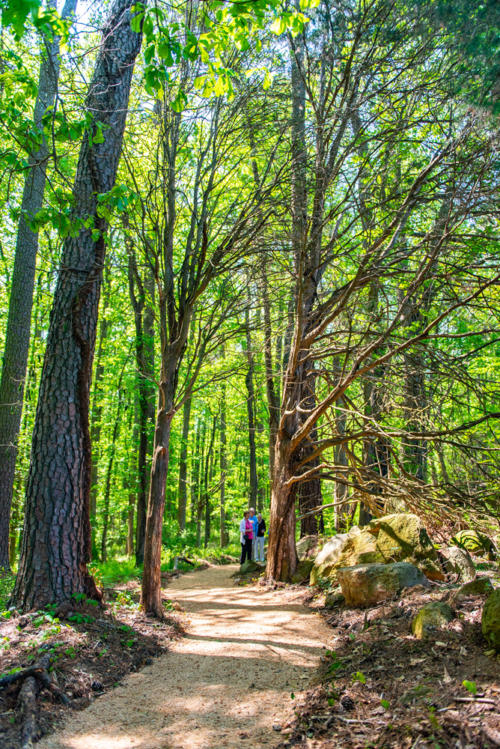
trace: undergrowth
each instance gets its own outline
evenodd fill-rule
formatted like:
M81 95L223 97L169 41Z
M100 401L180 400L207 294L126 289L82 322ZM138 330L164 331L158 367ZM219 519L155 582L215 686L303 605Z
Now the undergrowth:
M12 572L7 572L2 569L0 572L0 612L4 612L7 608L8 601L13 587L15 576Z

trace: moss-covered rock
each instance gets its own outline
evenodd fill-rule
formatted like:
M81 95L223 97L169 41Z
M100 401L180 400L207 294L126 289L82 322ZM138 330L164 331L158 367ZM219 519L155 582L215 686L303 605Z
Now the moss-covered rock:
M337 578L347 605L359 607L369 606L392 597L404 588L424 584L429 584L419 569L412 564L405 562L383 564L379 563L359 565L350 567L341 568L337 570Z
M337 570L342 567L349 567L367 564L407 561L421 568L425 575L431 579L445 579L437 560L437 553L420 518L412 513L394 513L372 521L362 529L355 527L347 534L342 534L331 539L317 555L311 575L311 584L316 584L321 577L335 581L337 577Z
M340 586L334 589L327 592L325 596L325 608L332 608L340 605L346 601L341 591Z
M493 586L490 579L486 577L479 577L463 585L453 593L452 600L455 601L466 598L470 596L489 595L493 590Z
M458 532L451 540L451 544L467 550L478 555L484 554L493 560L496 558L496 547L492 540L486 535L475 530L471 529L466 529Z
M411 625L412 632L417 639L424 639L432 635L433 632L442 628L453 619L453 612L451 608L448 604L437 601L424 605L417 613L413 619Z
M258 573L262 572L265 568L265 566L258 563L252 560L247 559L242 565L241 563L239 570L233 575L235 576L244 575L248 575L254 573Z
M500 588L489 595L484 605L482 616L482 632L489 645L493 647L496 651L500 652Z
M296 584L304 582L305 580L309 580L311 570L313 566L313 559L306 559L298 562L296 571L292 577L291 582Z

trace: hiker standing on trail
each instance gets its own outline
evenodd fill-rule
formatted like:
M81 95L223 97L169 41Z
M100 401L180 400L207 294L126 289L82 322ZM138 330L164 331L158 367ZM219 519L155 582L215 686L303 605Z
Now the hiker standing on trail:
M253 525L249 518L250 512L245 510L244 516L240 523L240 541L242 548L240 562L242 565L247 559L251 560L253 533Z
M264 545L265 537L266 525L265 521L260 513L258 513L257 518L258 523L257 524L256 549L256 561L265 562L264 553Z
M252 523L253 529L252 554L252 558L255 562L257 555L256 551L257 547L257 542L258 520L254 508L250 508L249 512L250 514L250 522Z

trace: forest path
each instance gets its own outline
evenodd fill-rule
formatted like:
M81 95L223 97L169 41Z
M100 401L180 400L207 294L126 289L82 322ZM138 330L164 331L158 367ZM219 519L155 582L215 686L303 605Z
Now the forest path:
M186 610L188 619L186 636L173 643L169 652L139 672L128 676L118 687L68 719L62 731L43 739L37 746L41 749L218 749L234 747L275 747L284 738L272 728L277 723L283 725L292 714L294 702L290 695L306 689L315 673L323 649L331 636L331 631L318 615L300 603L303 593L292 588L272 591L256 586L236 587L231 577L237 566L210 567L172 580L167 589L168 598L179 602Z

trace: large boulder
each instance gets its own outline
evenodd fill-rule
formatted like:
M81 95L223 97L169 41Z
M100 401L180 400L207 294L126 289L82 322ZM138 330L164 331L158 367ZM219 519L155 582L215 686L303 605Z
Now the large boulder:
M319 535L308 535L303 537L297 542L296 547L297 554L299 561L302 561L315 558L317 556L319 543Z
M355 526L348 533L336 536L326 544L316 558L311 575L311 584L316 584L321 577L334 581L337 577L337 570L342 567L349 567L366 564L407 561L421 568L429 579L445 579L437 560L437 554L422 522L416 515L409 513L394 513L372 521L362 529Z
M482 632L489 645L493 647L496 651L500 652L500 588L489 595L484 606L482 616Z
M435 631L443 628L446 624L452 620L454 615L452 609L448 604L438 601L434 601L423 606L417 613L413 619L411 625L412 632L417 639L424 639L432 635Z
M444 567L447 573L457 575L457 578L465 583L472 581L476 578L476 571L471 556L467 550L456 546L440 549L439 554L443 561Z
M381 563L367 564L341 568L337 569L337 578L347 605L361 607L372 605L392 597L404 588L419 585L428 585L428 582L419 569L415 565L405 562L398 562L385 564Z

